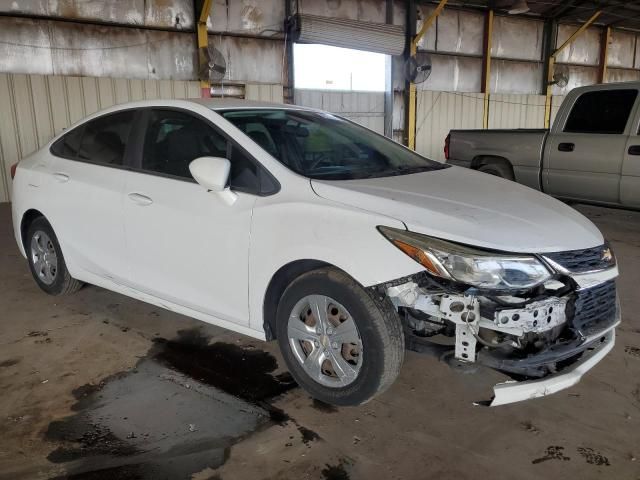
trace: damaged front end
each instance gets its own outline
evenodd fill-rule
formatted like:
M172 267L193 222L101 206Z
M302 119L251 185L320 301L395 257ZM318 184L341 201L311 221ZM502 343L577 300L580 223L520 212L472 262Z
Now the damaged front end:
M616 325L621 321L615 281L619 271L608 245L584 250L516 257L498 252L485 252L416 235L387 231L382 234L426 267L424 272L375 287L390 299L404 323L408 349L432 353L459 366L479 365L491 368L510 376L510 381L494 386L494 398L486 403L494 406L547 395L576 384L585 372L594 366L613 348ZM484 274L493 268L493 278Z

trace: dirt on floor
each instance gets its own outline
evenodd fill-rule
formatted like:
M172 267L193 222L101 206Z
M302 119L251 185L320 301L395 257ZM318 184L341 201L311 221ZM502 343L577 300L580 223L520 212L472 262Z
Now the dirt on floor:
M0 213L0 479L239 479L475 479L602 478L640 480L640 316L640 213L586 206L577 207L597 224L612 243L622 269L618 285L624 315L614 351L575 387L543 399L494 408L473 405L476 400L488 400L494 375L454 370L436 359L408 352L400 377L389 391L358 408L336 408L311 400L288 376L274 343L263 343L90 285L70 297L50 297L39 291L14 243L9 205L1 204Z

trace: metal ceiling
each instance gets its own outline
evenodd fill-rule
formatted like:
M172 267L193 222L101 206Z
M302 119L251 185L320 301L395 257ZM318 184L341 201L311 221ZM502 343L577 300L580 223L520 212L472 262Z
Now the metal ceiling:
M598 10L603 11L595 24L640 31L640 1L608 0L572 0L568 1L556 0L525 0L530 10L526 13L517 15L546 19L554 19L561 23L583 23ZM514 0L452 0L447 5L452 6L480 9L484 10L493 7L496 12L507 13L515 3L521 3ZM423 4L438 3L430 1L418 1Z

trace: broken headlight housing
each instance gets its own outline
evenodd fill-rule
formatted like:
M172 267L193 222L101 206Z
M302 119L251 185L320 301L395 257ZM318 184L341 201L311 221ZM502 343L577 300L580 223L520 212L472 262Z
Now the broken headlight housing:
M415 233L404 230L380 226L379 231L398 248L424 267L431 275L456 281L482 289L503 290L523 290L538 286L550 278L551 273L534 255L500 253L484 251Z

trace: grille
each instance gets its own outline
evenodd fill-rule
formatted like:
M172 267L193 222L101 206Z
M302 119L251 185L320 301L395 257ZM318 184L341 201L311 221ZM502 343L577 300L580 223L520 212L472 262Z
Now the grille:
M580 331L583 335L587 336L605 328L610 325L615 321L616 307L616 288L615 281L611 280L600 285L578 292L577 293L573 302L573 315L572 324L573 328Z
M600 246L588 249L549 253L543 255L573 273L583 273L589 271L605 269L610 267L615 264L615 260L612 254L609 258L605 254L609 247L605 244Z

